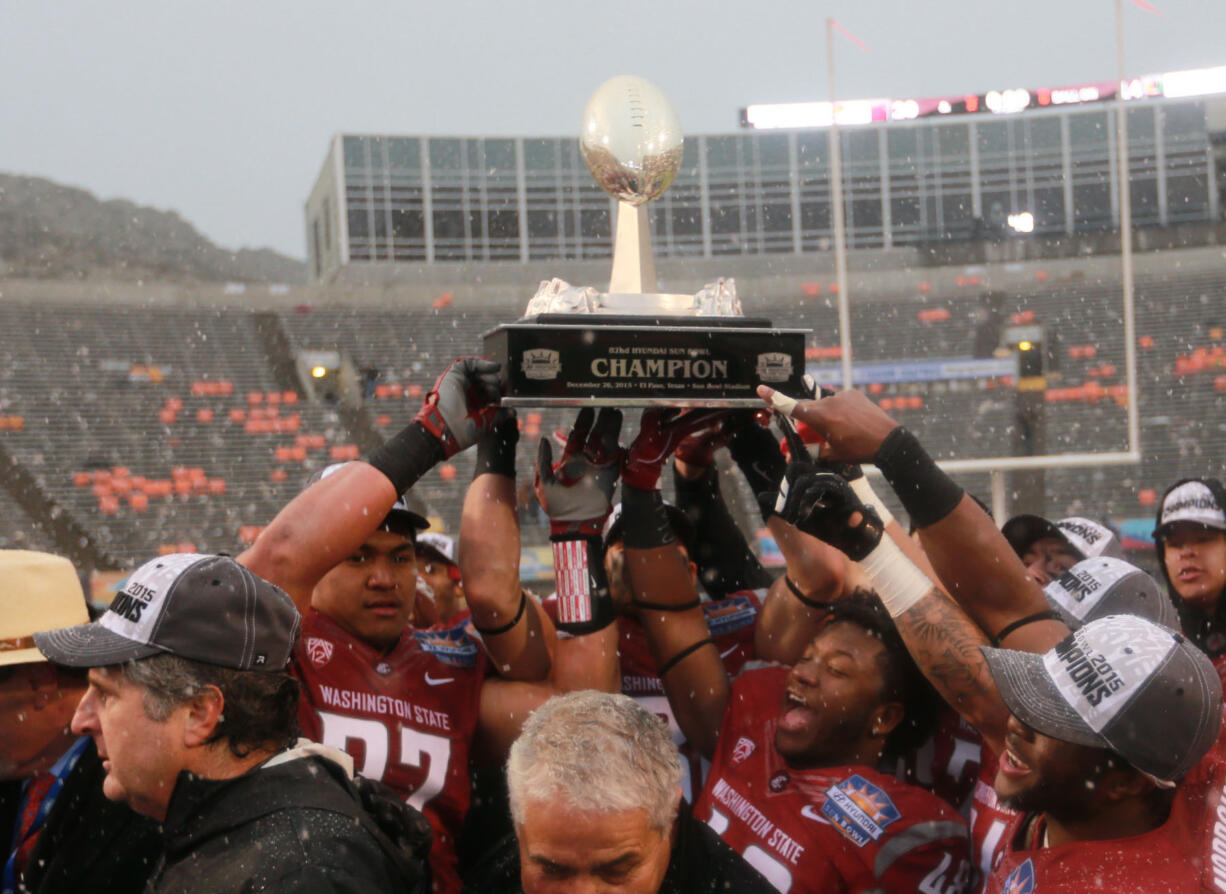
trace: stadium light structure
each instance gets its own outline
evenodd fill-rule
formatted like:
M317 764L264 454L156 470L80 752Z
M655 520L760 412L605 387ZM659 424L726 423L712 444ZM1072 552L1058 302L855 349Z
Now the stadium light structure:
M1033 232L1035 227L1035 222L1033 213L1029 212L1021 212L1019 213L1009 214L1006 219L1008 226L1018 233L1023 233L1028 234Z
M1048 91L1040 99L1040 105L1111 100L1115 102L1116 136L1116 191L1118 196L1126 386L1127 442L1126 450L1089 453L1057 454L940 461L937 465L951 474L989 473L992 510L997 518L1008 517L1008 508L1004 472L1013 471L1099 467L1110 465L1138 465L1141 461L1139 419L1134 275L1132 245L1132 217L1127 120L1128 101L1158 96L1181 97L1226 93L1226 67L1174 73L1129 81L1125 77L1123 0L1114 0L1117 81L1106 90ZM1041 368L1042 336L1030 339L1018 333L1015 345L1019 353L1019 372L1034 369L1036 360ZM1007 223L1019 232L1034 230L1033 214L1024 212L1008 216ZM1025 108L1019 95L1007 100L1002 97L990 111L996 114L1018 112ZM954 104L944 101L931 101L938 114L952 113ZM980 105L969 96L962 111L977 111ZM870 466L870 475L878 472Z

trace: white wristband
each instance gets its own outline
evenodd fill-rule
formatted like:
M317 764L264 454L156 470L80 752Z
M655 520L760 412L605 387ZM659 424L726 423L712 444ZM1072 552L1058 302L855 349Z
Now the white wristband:
M881 519L883 527L894 521L894 517L890 511L875 493L866 476L862 476L850 482L852 488L856 495L863 504L872 507L877 513Z
M891 617L897 618L935 589L933 583L906 556L888 535L883 535L879 544L859 564Z

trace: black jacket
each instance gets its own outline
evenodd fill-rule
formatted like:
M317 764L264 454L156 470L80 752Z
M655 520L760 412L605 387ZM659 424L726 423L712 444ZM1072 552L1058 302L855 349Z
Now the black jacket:
M103 768L92 740L68 775L37 838L18 891L34 894L77 894L86 890L94 894L129 894L142 890L162 851L157 824L120 803L109 801L102 793ZM6 843L10 841L20 787L14 784L0 793L0 835Z
M381 798L375 806L334 762L312 754L254 770L232 780L206 780L185 772L179 775L164 825L165 858L146 890L157 894L286 892L375 894L423 891L429 886L424 857L429 847L429 828L424 818L397 800L394 804ZM392 837L380 827L388 824Z

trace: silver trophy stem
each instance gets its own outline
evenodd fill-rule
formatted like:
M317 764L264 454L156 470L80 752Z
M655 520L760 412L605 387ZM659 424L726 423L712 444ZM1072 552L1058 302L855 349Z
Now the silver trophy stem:
M611 278L608 292L615 294L651 294L657 292L657 278L651 241L647 204L633 205L624 201L618 201L618 208Z

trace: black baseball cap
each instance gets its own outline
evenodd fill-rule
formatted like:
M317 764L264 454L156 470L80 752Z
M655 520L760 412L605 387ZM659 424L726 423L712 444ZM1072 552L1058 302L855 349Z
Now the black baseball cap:
M1023 514L1010 518L1002 528L1002 534L1020 558L1035 541L1045 537L1053 537L1062 540L1082 559L1104 556L1119 559L1125 558L1122 545L1114 533L1104 525L1084 517L1069 517L1053 522L1040 516Z
M35 646L52 662L69 667L95 667L112 665L168 653L196 661L239 670L280 671L287 665L299 628L300 616L288 594L252 572L227 555L175 554L148 561L127 577L105 613L93 623L34 633Z

